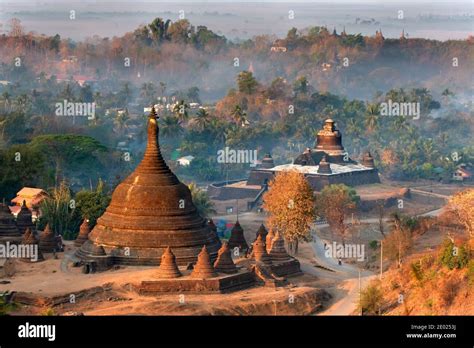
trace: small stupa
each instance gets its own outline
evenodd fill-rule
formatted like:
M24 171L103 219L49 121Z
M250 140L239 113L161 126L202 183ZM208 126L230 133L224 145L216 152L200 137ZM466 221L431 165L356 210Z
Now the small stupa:
M260 235L259 235L257 239L253 244L253 254L252 258L258 263L260 263L264 265L270 265L271 261L270 257L267 252L265 243Z
M88 236L90 232L89 220L88 219L84 219L82 224L81 224L79 233L74 243L75 246L78 247L82 246L82 244L88 240Z
M7 239L15 238L19 238L18 243L21 239L21 234L15 222L14 217L11 213L9 207L5 204L0 204L0 237L4 237Z
M326 155L324 155L321 160L318 167L318 173L325 174L331 174L332 172L330 165L330 164L327 160L327 159Z
M27 228L31 228L31 231L35 231L35 226L32 220L32 214L30 210L28 208L24 199L20 210L18 213L16 221L17 226L21 234L24 234Z
M362 161L361 163L365 166L369 168L375 168L374 159L371 154L370 151L366 151L363 156Z
M231 231L231 235L228 242L229 246L229 248L233 249L237 247L238 247L241 252L247 251L248 249L248 245L245 239L244 234L243 228L241 226L238 220L237 220L234 226Z
M265 240L265 242L267 253L269 253L271 249L273 238L276 236L271 228L270 230L267 234Z
M39 243L39 242L32 230L28 227L23 235L23 238L21 244L24 245L29 245L38 246ZM44 260L44 258L43 254L39 248L40 247L37 247L37 258L35 262ZM32 261L31 258L22 258L23 261Z
M48 223L45 228L43 232L40 234L39 241L39 250L42 252L46 253L50 253L55 252L57 248L55 236L54 232L51 229L49 223Z
M272 261L274 261L278 262L290 260L290 257L287 252L284 245L284 240L281 235L278 231L273 239L271 249L269 253L270 256Z
M261 224L256 234L256 238L258 238L259 235L261 235L263 240L266 240L266 235L267 237L268 232L264 225L262 224Z
M265 169L273 168L275 166L274 161L270 153L267 153L262 160L260 167L260 168Z
M201 251L198 256L197 261L192 272L190 276L193 278L199 278L203 279L216 277L217 275L213 267L209 254L205 245L204 245Z
M157 274L156 273L157 278L171 279L181 277L182 275L177 265L175 256L172 252L170 247L167 247L164 252L161 258L160 266L159 266Z
M237 268L232 259L231 252L229 248L228 243L223 243L222 247L219 250L217 259L214 264L214 267L216 271L228 274L236 273L237 272Z
M27 228L27 229L23 235L22 238L21 244L29 244L28 241L30 240L30 236L32 235L31 229Z

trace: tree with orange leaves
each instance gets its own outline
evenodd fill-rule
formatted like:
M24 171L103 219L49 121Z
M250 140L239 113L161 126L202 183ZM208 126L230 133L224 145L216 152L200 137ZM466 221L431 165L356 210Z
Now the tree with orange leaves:
M474 189L469 189L462 191L455 194L451 197L448 204L448 208L454 213L458 220L465 228L467 233L469 234L470 238L474 238Z
M354 210L359 199L354 189L343 184L333 184L325 187L317 197L316 200L319 214L325 217L330 227L331 231L336 232L341 238L344 244L347 232L347 227L345 220L349 212Z
M269 214L267 221L268 227L275 232L280 232L288 244L289 250L294 254L298 253L298 241L311 241L311 236L310 229L315 217L314 200L313 190L305 178L303 174L295 171L282 171L269 183L269 190L263 195L263 207Z

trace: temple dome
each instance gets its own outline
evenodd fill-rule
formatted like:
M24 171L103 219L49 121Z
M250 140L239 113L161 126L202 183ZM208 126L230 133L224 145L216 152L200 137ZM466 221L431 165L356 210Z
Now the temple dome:
M318 150L335 151L341 151L345 149L342 145L342 137L340 132L336 129L335 125L335 121L329 118L325 120L323 127L317 134L317 139L315 148Z
M89 235L89 241L95 244L103 246L109 256L113 256L115 263L134 264L159 264L162 254L168 246L172 249L178 264L183 265L196 261L202 246L206 244L210 257L214 260L220 247L220 242L215 232L210 229L205 220L198 213L193 203L190 190L185 184L181 183L165 162L160 151L159 140L159 131L156 112L153 107L148 119L148 140L144 156L141 162L137 167L123 182L118 185L112 195L111 201L105 212L97 221L96 225ZM79 257L87 258L87 249L85 244L78 252Z

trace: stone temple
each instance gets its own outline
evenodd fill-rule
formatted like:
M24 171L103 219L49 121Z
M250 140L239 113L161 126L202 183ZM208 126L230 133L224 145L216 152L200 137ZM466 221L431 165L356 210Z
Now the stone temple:
M246 207L249 211L260 204L263 194L267 189L268 182L279 172L289 170L295 170L304 174L309 183L315 191L320 191L326 186L332 184L344 184L351 186L370 184L380 182L378 171L375 167L373 159L369 152L365 153L360 163L350 158L342 143L342 134L336 129L335 122L331 119L326 119L322 129L318 131L314 148L307 148L303 153L299 155L289 164L275 165L270 154L266 154L258 168L252 169L247 180L238 180L214 183L209 186L208 192L212 200L226 202L233 203L237 200L246 203Z
M153 107L148 119L147 133L148 137L146 149L142 161L128 177L116 187L109 205L88 236L88 240L77 250L76 255L85 263L98 270L105 269L114 264L139 265L159 265L162 255L167 248L171 248L178 265L185 266L196 261L204 245L212 262L216 259L221 243L216 233L208 225L206 220L199 215L193 203L190 191L186 185L180 182L164 161L159 147L159 130L156 113Z

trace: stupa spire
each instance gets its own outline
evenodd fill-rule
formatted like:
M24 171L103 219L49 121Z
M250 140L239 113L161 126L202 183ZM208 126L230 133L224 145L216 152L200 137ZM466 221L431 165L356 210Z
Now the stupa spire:
M266 235L267 237L268 232L265 227L263 223L262 223L258 229L256 235L256 240L260 234L261 235L263 240L266 240Z
M271 228L270 230L267 234L265 238L265 243L267 252L270 252L272 244L273 239L275 236L275 234L273 230ZM258 237L257 238L258 240Z
M75 241L74 240L74 245L77 247L79 247L84 243L87 241L89 233L90 233L89 221L86 217L86 219L84 219L82 224L81 224L79 233Z
M147 136L147 144L143 159L134 171L135 174L160 174L157 184L175 184L179 182L176 176L171 171L167 165L161 153L159 142L159 131L158 120L159 118L153 105L151 111L148 117Z
M231 231L231 235L228 241L229 246L232 250L233 249L237 247L242 252L248 250L248 245L245 239L244 234L243 228L241 226L238 220L237 220L234 226Z

